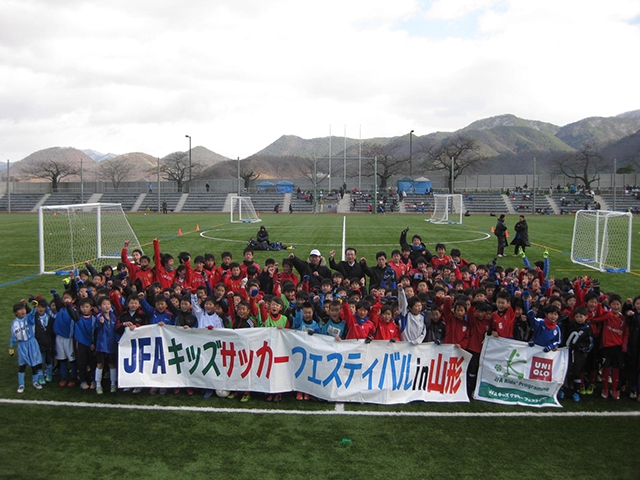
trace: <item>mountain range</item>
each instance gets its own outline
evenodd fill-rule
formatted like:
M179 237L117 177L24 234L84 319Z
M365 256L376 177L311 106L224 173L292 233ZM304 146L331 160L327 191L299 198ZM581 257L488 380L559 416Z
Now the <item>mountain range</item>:
M559 126L541 121L524 119L508 114L478 120L459 130L452 132L436 132L421 136L413 135L410 142L408 133L394 137L378 137L361 140L363 144L385 148L396 158L409 158L411 153L415 167L414 171L422 172L424 168L421 163L429 146L455 135L469 136L477 141L479 153L487 158L481 173L496 174L531 173L531 162L536 159L541 172L551 167L550 162L557 156L573 152L586 145L593 145L611 162L616 158L618 167L633 165L640 167L640 109L609 117L589 117L564 126ZM284 135L242 162L250 162L251 169L260 172L262 178L294 178L302 175L297 165L309 158L325 158L329 156L330 137L306 139L293 135ZM53 147L35 152L11 166L12 176L19 175L25 166L43 159L51 159L79 164L82 160L85 175L97 174L99 165L105 162L129 162L135 167L128 180L153 180L150 170L158 159L144 153L106 154L90 149L79 150L71 147ZM223 156L202 146L192 148L192 162L203 166L202 178L237 178L237 161ZM331 137L331 155L339 162L345 155L343 137ZM360 139L346 138L346 157L359 157Z

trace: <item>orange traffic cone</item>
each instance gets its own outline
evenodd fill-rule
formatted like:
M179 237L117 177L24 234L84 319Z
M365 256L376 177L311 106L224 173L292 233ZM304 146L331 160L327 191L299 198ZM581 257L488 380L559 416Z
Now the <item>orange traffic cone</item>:
M178 229L178 236L182 236L182 230L180 229Z
M494 228L495 227L491 226L490 231L492 233L494 233Z
M509 238L509 234L507 229L505 232L505 237L508 238Z
M196 231L200 231L200 228L198 224L196 226Z

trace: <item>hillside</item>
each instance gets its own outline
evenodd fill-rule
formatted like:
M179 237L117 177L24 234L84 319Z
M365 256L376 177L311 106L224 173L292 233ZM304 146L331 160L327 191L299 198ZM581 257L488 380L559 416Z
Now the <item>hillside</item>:
M635 133L606 146L602 150L602 154L606 157L604 158L616 159L618 168L631 164L636 163L636 169L640 168L640 131Z
M271 157L279 157L294 156L310 158L320 158L329 156L329 137L323 137L311 139L305 139L292 135L283 135L274 142L252 156ZM337 136L333 136L331 142L331 147L332 155L337 157L343 155L345 143L344 137ZM360 140L347 137L346 144L348 155L359 148ZM381 138L375 138L363 139L363 142L384 145L391 141L394 138Z
M191 154L193 163L199 163L206 166L214 165L214 164L225 161L230 160L229 158L214 152L202 146L197 146L192 148ZM184 153L188 153L188 151Z
M16 175L24 180L39 181L41 180L33 178L26 174L26 171L41 162L53 161L63 164L68 164L79 171L82 165L83 174L88 178L97 170L97 163L90 157L80 150L70 147L52 147L35 152L12 165L12 175ZM76 181L80 179L80 174L65 177L65 181Z
M481 173L519 173L531 171L534 157L541 169L547 168L554 157L577 149L586 144L596 145L608 159L617 158L621 167L638 159L640 148L640 110L632 110L613 117L589 117L562 127L542 121L523 119L511 114L500 115L475 121L463 128L452 132L435 132L424 135L403 134L395 137L380 137L364 139L346 138L346 156L352 158L359 157L361 143L365 157L367 145L382 146L386 155L408 160L411 153L415 165L420 165L430 147L454 135L468 135L477 140L480 155L488 157ZM328 158L330 137L306 139L293 135L283 135L260 151L243 160L244 164L261 173L261 178L293 178L305 175L300 171L309 170L299 166L314 158ZM147 179L149 170L141 165L155 165L157 158L140 152L120 155L105 154L89 149L82 151L68 147L53 147L33 153L11 167L19 175L22 166L45 159L69 162L77 166L82 158L85 179L95 178L99 173L97 159L101 164L112 160L129 162L135 165L135 172L129 180ZM202 164L204 168L200 178L237 178L237 160L227 158L203 146L195 146L191 151L193 164ZM331 138L331 155L338 163L344 155L345 138L336 135ZM76 175L66 180L78 180Z
M475 121L466 127L458 131L459 132L486 130L493 129L499 127L526 127L553 135L557 133L560 127L552 124L538 121L522 119L511 114L505 114Z
M635 117L631 116L619 116L617 117L591 117L566 125L559 130L556 136L567 144L577 149L586 144L595 145L602 145L617 141L640 130L640 116ZM628 115L633 112L629 112L621 115Z

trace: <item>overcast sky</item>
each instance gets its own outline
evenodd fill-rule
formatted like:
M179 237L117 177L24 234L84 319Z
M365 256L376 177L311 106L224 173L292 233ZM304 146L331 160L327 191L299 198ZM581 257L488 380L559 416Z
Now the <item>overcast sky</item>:
M640 108L640 0L325 0L321 1L287 0L114 0L96 1L62 0L0 0L0 144L6 159L16 161L39 149L60 145L116 153L141 151L158 157L188 147L187 133L192 136L194 146L201 145L230 158L250 156L285 134L311 138L333 135L352 137L399 136L414 130L416 135L459 129L478 119L507 113L562 125L591 116L609 116Z

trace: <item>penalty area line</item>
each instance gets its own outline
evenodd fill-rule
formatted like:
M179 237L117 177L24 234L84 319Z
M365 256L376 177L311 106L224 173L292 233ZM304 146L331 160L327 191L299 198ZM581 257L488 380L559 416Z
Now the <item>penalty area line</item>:
M640 411L615 412L611 411L591 412L442 412L405 412L363 411L344 410L344 404L336 403L335 409L311 411L301 410L251 409L204 407L148 405L116 404L77 402L49 401L9 399L0 399L0 404L59 407L91 408L121 410L157 411L178 412L249 414L318 416L337 415L372 417L419 417L442 418L522 418L531 417L535 418L560 417L640 417Z

